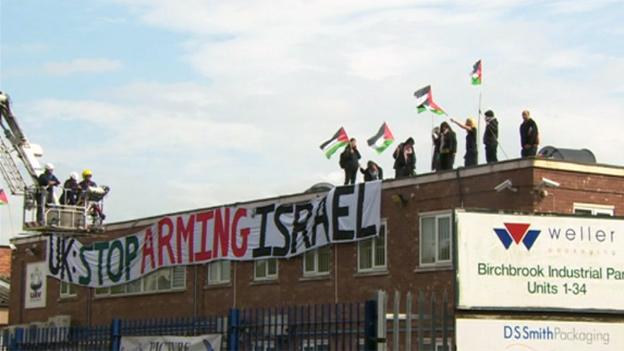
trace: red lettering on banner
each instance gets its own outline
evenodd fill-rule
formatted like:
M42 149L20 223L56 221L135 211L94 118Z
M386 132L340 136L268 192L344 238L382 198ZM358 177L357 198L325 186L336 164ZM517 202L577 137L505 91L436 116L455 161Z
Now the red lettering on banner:
M214 258L221 257L228 257L229 240L230 214L230 208L223 208L224 218L222 217L220 209L217 209L215 215L215 219L213 241L213 250ZM219 255L219 245L221 250Z
M158 260L160 268L164 265L163 254L163 249L166 249L169 257L170 264L175 262L172 246L171 248L171 240L174 232L173 229L173 221L169 217L165 217L158 222ZM168 227L167 232L165 235L165 227Z
M240 234L242 241L240 246L238 246L237 234L237 230L238 224L241 218L247 216L247 210L243 208L238 208L235 213L232 222L231 241L232 251L235 257L242 257L246 254L248 247L248 237L250 233L250 228L245 228L241 229Z
M142 253L141 274L145 274L145 263L148 257L150 258L150 265L151 269L155 269L154 255L153 246L153 237L152 233L151 228L147 228L145 232L144 239L144 243Z
M188 257L189 263L194 263L194 233L195 215L190 215L187 220L186 227L182 216L177 218L176 225L177 252L177 263L179 264L183 263L183 252L182 254L183 241L187 243L188 247Z
M206 261L212 259L212 252L208 248L208 221L213 218L214 214L212 210L208 211L197 214L196 221L201 223L201 244L200 251L195 254L195 261Z

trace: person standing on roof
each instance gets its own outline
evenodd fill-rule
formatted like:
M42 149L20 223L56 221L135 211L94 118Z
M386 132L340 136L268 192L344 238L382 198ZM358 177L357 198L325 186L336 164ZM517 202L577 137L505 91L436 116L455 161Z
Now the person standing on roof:
M78 175L76 172L72 172L69 178L64 182L63 189L63 193L60 199L60 203L64 205L76 205L78 201L78 197L79 187L77 179L78 179Z
M452 170L454 165L455 156L457 148L457 144L456 135L447 122L442 122L440 126L440 170Z
M438 127L434 127L432 131L432 143L433 149L431 169L434 172L439 170L440 168L440 128Z
M345 175L344 185L355 184L358 168L359 170L359 161L361 156L357 148L357 143L355 138L351 138L349 144L345 148L345 150L341 153L340 158L340 166L344 169Z
M477 135L476 122L474 118L468 117L464 125L452 118L450 120L457 125L463 129L467 132L466 137L465 155L464 158L465 162L463 166L468 167L476 166L478 162L477 155Z
M537 150L539 143L539 133L537 125L533 119L532 119L528 110L524 110L522 113L523 122L520 127L521 147L522 145L521 155L523 158L535 156L537 154Z
M413 138L409 137L405 142L399 144L395 150L393 154L395 160L393 168L395 169L395 178L400 178L407 177L415 175L416 160L416 156L413 147L415 142Z
M383 179L383 169L377 164L373 161L368 160L367 164L367 168L362 168L359 170L363 173L364 177L364 181L384 180Z
M485 112L485 118L486 126L485 131L483 135L483 143L485 146L485 154L487 163L493 163L498 162L497 156L498 138L498 122L493 111L489 110Z

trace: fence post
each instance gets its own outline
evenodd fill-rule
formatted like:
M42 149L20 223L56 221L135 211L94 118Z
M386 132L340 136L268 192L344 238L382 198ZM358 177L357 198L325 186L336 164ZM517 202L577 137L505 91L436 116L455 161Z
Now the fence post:
M11 337L9 333L9 350L14 351L20 351L22 347L21 343L22 344L24 340L24 329L22 328L16 328L13 336Z
M239 349L240 310L238 309L230 309L228 313L228 317L227 324L228 322L227 335L227 351L238 351Z
M117 319L113 319L111 323L111 351L119 351L121 342L121 320Z
M365 304L365 351L377 351L377 328L378 330L377 321L377 300L368 300Z

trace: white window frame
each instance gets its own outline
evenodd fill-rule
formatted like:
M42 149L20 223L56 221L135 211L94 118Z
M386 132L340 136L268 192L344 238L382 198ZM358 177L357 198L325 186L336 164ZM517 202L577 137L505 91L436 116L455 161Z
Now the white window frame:
M254 260L254 281L262 281L277 280L279 271L279 261L275 258L266 258L268 259ZM264 276L258 277L258 267L261 262L266 262ZM271 274L269 271L269 266L271 261L275 261L275 273Z
M178 291L182 291L186 289L186 266L176 266L172 267L165 267L150 273L137 280L127 283L111 287L103 288L95 288L95 296L99 297L118 296L135 295L151 294ZM148 280L158 274L162 274L164 270L168 270L170 279L170 287L161 289L158 288L154 289L147 289ZM183 274L180 280L184 283L182 285L176 286L174 273L177 268L178 271L182 270ZM138 290L128 292L128 287L138 287ZM121 289L124 291L115 291Z
M207 264L207 275L206 279L207 285L218 285L230 283L231 279L231 260L218 260L220 261L211 262ZM216 270L217 279L211 281L212 272ZM224 273L227 269L227 278L224 278Z
M303 276L306 277L325 276L330 274L331 268L331 252L330 245L327 245L304 253L302 262L303 266ZM328 266L326 271L321 271L319 267L319 255L322 251L320 250L327 251L328 261ZM312 260L313 270L307 270L307 260Z
M73 284L62 281L60 281L59 288L59 296L61 299L75 297L77 296L77 286Z
M573 213L576 214L577 210L585 211L589 211L592 216L614 216L615 210L615 206L609 205L592 204L586 203L573 203Z
M377 253L378 247L377 241L379 237L375 237L368 239L358 241L357 250L357 265L359 273L378 272L383 272L387 271L387 267L388 237L389 232L387 223L387 219L382 219L380 228L383 227L383 237L384 261L383 265L377 265L375 262L375 258ZM370 243L371 243L371 267L362 267L361 264L362 260L361 255L361 246Z
M452 263L453 255L453 216L452 211L443 211L441 212L437 212L421 213L419 217L419 266L424 267L448 266ZM434 218L435 226L435 257L434 262L422 262L423 254L423 219L427 219L429 218ZM439 245L440 239L440 235L438 225L440 218L449 218L449 259L440 259L439 255L440 249Z

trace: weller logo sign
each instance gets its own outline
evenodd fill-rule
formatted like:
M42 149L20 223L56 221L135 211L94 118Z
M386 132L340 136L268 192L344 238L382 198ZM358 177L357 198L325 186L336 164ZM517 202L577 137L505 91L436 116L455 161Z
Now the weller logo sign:
M533 229L529 230L530 224L526 223L504 223L505 228L495 228L494 231L505 248L505 249L509 249L512 243L519 245L521 241L527 249L530 250L540 234L540 230Z

